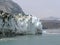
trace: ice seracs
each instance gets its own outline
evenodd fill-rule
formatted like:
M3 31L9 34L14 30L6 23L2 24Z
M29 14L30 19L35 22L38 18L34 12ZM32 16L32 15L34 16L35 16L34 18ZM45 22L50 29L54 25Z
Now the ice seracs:
M18 31L19 33L22 32L24 34L36 34L40 33L41 35L42 31L42 25L40 19L39 19L36 17L29 15L25 16L27 15L24 16L19 14L20 15L16 15L17 23L18 27ZM18 19L17 20L17 18L18 18Z
M3 11L0 15L0 33L1 31L4 35L11 35L11 33L14 34L42 34L42 25L40 19L37 18L37 17L30 15L24 15L20 14L16 15L12 15L8 13L4 12ZM7 33L8 33L9 34L7 34Z

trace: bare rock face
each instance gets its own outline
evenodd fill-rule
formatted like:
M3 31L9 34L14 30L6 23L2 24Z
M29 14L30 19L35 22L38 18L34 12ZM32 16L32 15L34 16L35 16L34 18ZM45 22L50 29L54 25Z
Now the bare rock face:
M2 11L10 13L12 14L16 14L21 13L24 15L24 13L21 7L19 7L19 5L11 0L0 0L0 10L4 10Z

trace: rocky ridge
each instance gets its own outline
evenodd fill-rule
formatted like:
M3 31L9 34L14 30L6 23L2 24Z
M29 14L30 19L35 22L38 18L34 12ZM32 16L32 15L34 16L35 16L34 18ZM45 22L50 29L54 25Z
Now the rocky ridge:
M11 0L0 0L0 10L3 10L4 12L13 13L11 14L16 14L20 13L24 15L25 14L20 6L16 3Z

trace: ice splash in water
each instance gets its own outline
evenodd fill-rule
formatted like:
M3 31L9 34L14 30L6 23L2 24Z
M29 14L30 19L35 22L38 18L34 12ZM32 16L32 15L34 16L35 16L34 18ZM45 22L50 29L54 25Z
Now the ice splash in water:
M49 30L43 30L42 33L45 34L60 34L60 30L56 29L57 30L50 29L52 30L47 29Z
M29 34L37 34L37 33L41 34L42 32L42 25L40 19L39 19L36 17L29 15L24 15L20 14L16 15L11 15L7 13L2 13L1 11L0 18L0 31L4 33L5 32L10 32L8 31L12 32L11 31L16 33Z

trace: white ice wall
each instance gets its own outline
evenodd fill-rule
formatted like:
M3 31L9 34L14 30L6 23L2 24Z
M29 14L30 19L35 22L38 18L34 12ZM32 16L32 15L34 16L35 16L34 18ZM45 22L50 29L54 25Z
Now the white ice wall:
M7 19L7 23L5 23L3 22L1 18L0 21L0 28L4 28L11 29L14 31L17 30L17 32L23 32L35 34L37 29L42 30L42 25L40 21L41 20L36 17L32 16L22 16L21 18L21 14L20 16L15 16L14 18L10 18L9 22ZM4 25L4 27L2 27L3 23L4 23ZM9 26L6 25L9 24Z

